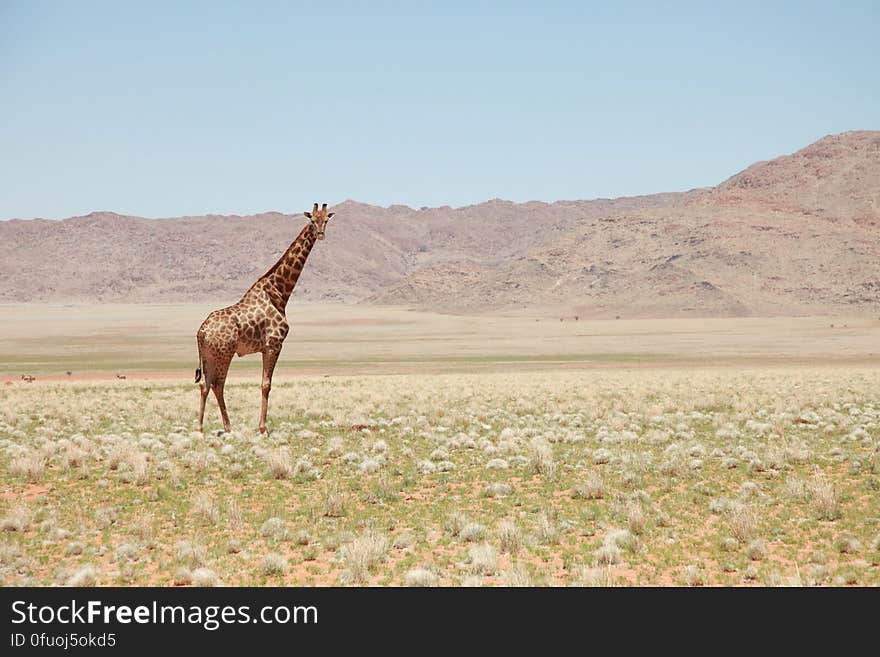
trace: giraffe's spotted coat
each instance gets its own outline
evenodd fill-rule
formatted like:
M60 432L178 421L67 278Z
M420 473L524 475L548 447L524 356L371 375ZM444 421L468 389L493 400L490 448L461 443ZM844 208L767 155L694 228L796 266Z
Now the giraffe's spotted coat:
M260 421L260 432L265 431L268 399L274 369L289 328L285 313L286 306L301 273L307 258L316 241L323 238L327 222L334 213L328 213L326 204L319 210L316 202L311 213L304 213L310 220L281 257L245 294L236 304L210 313L197 332L199 363L203 377L200 386L201 397L199 416L199 431L203 426L205 403L209 390L213 390L219 406L225 430L231 429L223 395L223 391L230 363L234 355L242 356L259 352L263 357L262 403Z

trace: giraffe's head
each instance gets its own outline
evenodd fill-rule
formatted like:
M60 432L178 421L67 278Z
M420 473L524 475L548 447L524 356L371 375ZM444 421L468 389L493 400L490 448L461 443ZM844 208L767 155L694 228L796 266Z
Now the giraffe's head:
M325 232L326 226L335 213L331 212L327 213L327 203L323 204L320 210L318 208L318 204L314 203L312 212L304 212L303 214L310 219L312 225L316 231L317 239L322 240L325 238Z

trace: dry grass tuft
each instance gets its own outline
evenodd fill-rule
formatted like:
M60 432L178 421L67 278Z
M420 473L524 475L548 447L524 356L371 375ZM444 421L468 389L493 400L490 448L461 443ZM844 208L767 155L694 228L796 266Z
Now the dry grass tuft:
M176 570L172 579L173 586L187 586L193 584L193 575L191 570L187 567L181 566Z
M198 492L193 497L191 512L194 517L203 525L213 525L219 522L221 515L220 510L215 500L210 494L203 492Z
M26 507L22 506L17 506L10 510L8 514L0 520L0 530L7 532L23 532L28 530L30 526L32 517L30 510Z
M616 580L611 569L606 566L597 568L580 568L577 576L572 583L573 586L588 587L611 587L616 585Z
M426 568L421 567L417 567L410 570L404 575L404 584L409 587L434 587L438 585L438 577L434 572Z
M746 543L754 537L758 527L758 517L754 509L749 505L736 502L732 502L726 511L727 518L731 533L740 543Z
M369 529L362 534L340 548L340 555L347 569L344 578L347 583L361 584L366 581L372 569L385 558L388 547L388 538L383 534L373 529Z
M523 538L519 529L514 521L505 519L499 522L498 527L498 533L499 547L502 552L514 555L520 551L523 547Z
M559 543L559 529L552 514L546 510L539 513L537 521L537 529L539 538L543 543L553 545Z
M476 542L482 540L486 532L486 528L482 524L474 522L469 522L459 531L459 538L466 542Z
M200 567L192 572L192 584L199 587L215 587L222 586L222 583L214 571L208 568Z
M757 561L766 558L767 552L767 545L765 539L754 539L746 546L746 553L750 560Z
M470 547L468 553L469 558L468 567L468 571L474 575L494 575L497 571L497 563L498 557L496 549L491 545L487 543L483 543Z
M65 583L66 586L75 587L92 587L97 584L98 576L98 571L93 565L85 565L77 570L69 577Z
M267 453L265 457L266 462L270 475L275 479L286 479L293 476L294 470L289 449L282 447Z
M500 574L500 582L502 586L511 587L532 587L534 584L528 569L524 564L516 563L511 566Z
M558 466L554 457L552 445L544 439L534 439L530 445L530 466L533 471L546 477L550 482L556 478Z
M261 562L261 573L265 576L271 576L282 575L286 573L288 569L288 559L277 553L272 552L265 555Z
M18 478L24 479L30 483L37 483L43 480L48 460L44 454L38 450L31 449L13 458L9 465L9 470L12 475Z
M291 536L288 530L286 529L284 520L278 517L270 517L261 525L260 534L264 537L276 542L289 540Z
M807 492L812 507L816 516L819 520L834 521L841 517L841 513L839 500L837 492L833 483L828 480L825 476L817 475L807 485Z
M640 535L644 533L646 524L646 517L641 503L635 500L630 500L626 502L625 511L625 515L630 532L636 535Z
M600 472L596 470L591 470L582 481L575 486L573 494L575 498L582 499L593 500L604 499L606 488L604 480Z
M176 543L174 547L176 560L181 565L194 569L203 566L206 560L206 552L203 547L184 540Z
M344 516L346 512L346 496L339 488L332 486L326 489L323 498L322 515L329 518L336 518Z
M452 534L452 536L459 537L462 531L470 522L469 518L462 511L454 511L447 515L443 527Z
M686 586L695 587L702 586L706 583L705 576L701 568L694 565L687 565L684 570L682 577L683 581Z

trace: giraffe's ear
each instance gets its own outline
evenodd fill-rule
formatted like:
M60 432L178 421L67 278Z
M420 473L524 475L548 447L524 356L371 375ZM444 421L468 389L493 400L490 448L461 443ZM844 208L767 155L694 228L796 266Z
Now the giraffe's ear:
M307 212L303 212L304 216L305 216L310 219L312 218L312 214L313 213L305 211Z
M326 219L327 217L327 221L335 215L335 212L330 212L329 214L328 212Z

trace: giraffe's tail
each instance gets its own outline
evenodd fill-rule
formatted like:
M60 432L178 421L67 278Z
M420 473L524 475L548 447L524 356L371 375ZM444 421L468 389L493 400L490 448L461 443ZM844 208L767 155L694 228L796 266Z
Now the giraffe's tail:
M197 336L199 359L198 365L195 371L195 383L197 383L202 379L203 367L204 366L202 356L202 346L200 337Z

